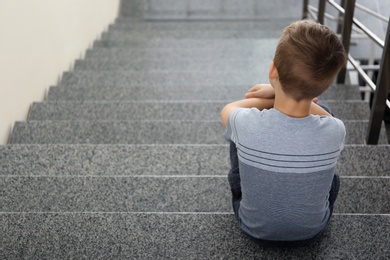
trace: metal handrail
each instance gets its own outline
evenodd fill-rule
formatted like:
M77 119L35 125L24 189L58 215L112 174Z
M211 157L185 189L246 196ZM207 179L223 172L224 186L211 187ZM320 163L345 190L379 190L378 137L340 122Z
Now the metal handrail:
M352 20L355 25L360 29L370 38L375 42L382 48L384 47L384 41L382 40L377 36L370 30L365 26L358 20L355 18L352 19ZM330 4L340 12L340 13L345 14L345 9L340 6L332 0L328 0L329 5Z
M373 11L361 5L355 3L355 0L343 0L342 4L346 6L342 7L333 0L320 0L318 10L311 6L303 8L306 12L315 17L314 11L317 11L317 20L322 23L325 17L337 21L339 25L337 31L338 33L342 32L342 39L345 50L349 53L350 41L353 29L351 25L354 25L364 34L383 49L382 60L381 58L380 66L370 64L366 66L362 66L349 54L348 55L349 61L366 83L374 92L374 98L372 106L370 120L366 138L366 144L377 144L378 142L385 109L386 106L390 108L390 102L387 98L389 93L390 83L390 76L387 71L390 71L390 26L388 26L385 40L381 39L357 19L354 16L354 11L356 7L385 22L389 23L389 20ZM325 8L324 4L326 1L339 11L340 18L338 19L325 13ZM373 82L368 74L364 70L364 69L369 71L369 75L373 70L379 70L377 85ZM347 70L346 65L340 72L338 76L338 83L344 83ZM308 6L310 1L305 0ZM341 25L340 21L344 23Z
M367 39L368 37L368 36L364 34L364 33L360 28L354 27L351 29L359 34L352 35L351 38L357 39L361 38L362 39ZM318 20L318 16L315 14L319 12L318 8L316 8L313 6L309 6L307 10L308 10L308 12L314 20ZM327 13L326 12L323 16L329 20L336 22L339 22L339 19L332 15Z
M355 6L361 10L385 22L389 23L389 19L384 16L383 16L362 5L357 3L355 3Z
M372 90L374 91L376 90L376 86L375 84L363 69L361 65L349 54L348 55L348 59L353 66L360 75L361 75L363 79Z

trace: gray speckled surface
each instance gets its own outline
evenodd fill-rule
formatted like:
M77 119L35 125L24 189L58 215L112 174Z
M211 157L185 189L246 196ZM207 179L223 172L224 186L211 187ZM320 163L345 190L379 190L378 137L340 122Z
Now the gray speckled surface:
M226 175L216 176L186 176L182 177L162 176L157 177L151 176L104 176L92 177L63 175L54 177L38 176L32 176L0 177L3 188L3 199L0 211L5 212L231 212L231 194ZM378 178L342 178L340 192L335 205L334 212L341 213L390 214L390 178L376 177Z
M140 120L144 119L149 120L218 120L220 116L220 112L227 101L141 101L103 102L85 101L79 102L59 101L57 102L48 102L34 103L31 108L29 113L28 120ZM336 102L322 101L321 104L327 105L338 118L349 120L363 120L369 118L369 107L368 103L362 102L348 102L344 101Z
M218 119L217 121L38 121L16 122L13 131L11 138L11 143L16 144L47 144L51 143L66 144L76 143L85 144L191 144L222 144L226 142L223 136L223 129L221 124ZM345 144L364 144L364 138L368 123L364 121L344 121L347 133ZM381 143L387 142L387 137L382 130L381 139Z
M223 59L212 57L206 59L195 61L191 59L191 54L185 59L172 59L170 56L166 56L160 59L147 59L131 62L124 60L105 60L97 59L85 61L77 61L74 67L75 71L82 70L121 70L136 71L144 73L157 71L186 72L193 71L200 72L209 71L218 72L239 70L256 71L261 75L267 75L269 68L269 64L272 59L272 53L266 58L260 56L252 57L265 62L254 61L247 59Z
M140 48L138 47L147 48L208 48L212 48L217 49L218 47L225 48L236 48L241 46L243 50L244 49L257 49L264 43L264 39L224 39L222 43L221 40L215 39L173 39L155 38L146 40L144 39L136 39L125 41L112 41L96 40L93 45L94 48L99 48L103 47L110 48ZM275 41L275 38L271 39Z
M47 144L52 143L109 144L220 144L225 142L223 136L223 129L220 122L210 121L118 121L30 121L26 122L16 122L11 139L11 143L17 144L24 143L36 143Z
M70 177L63 176L59 177L1 177L0 182L4 183L2 212L112 212L231 212L230 190L225 176L221 177L135 177L78 177L74 176Z
M0 175L5 176L27 175L31 176L40 175L50 176L67 175L91 176L132 175L224 175L229 171L228 145L145 145L77 145L16 145L0 146ZM390 176L390 167L388 163L388 157L390 153L390 146L383 145L377 146L353 145L346 145L339 159L337 167L340 176Z
M268 31L262 30L250 29L232 30L220 30L212 29L204 30L200 29L198 30L194 29L186 30L165 30L143 31L137 31L133 30L129 31L124 30L116 31L118 30L113 30L106 32L101 35L101 41L119 42L144 41L151 38L172 39L230 39L250 39L273 38L278 38L285 27L273 27L276 29L269 29Z
M154 214L70 213L40 214L28 213L26 214L0 214L1 227L6 227L6 232L2 234L1 239L3 247L1 254L6 259L26 258L33 259L62 259L66 257L71 258L142 259L169 258L184 259L291 259L385 259L390 257L388 243L389 239L390 217L381 215L376 216L368 215L335 215L325 233L314 243L308 247L294 249L274 248L262 248L255 244L239 231L233 215L229 214L218 215L212 214Z
M216 72L210 71L206 72L202 71L186 72L169 72L149 71L145 72L127 71L78 71L71 73L64 73L62 80L60 85L65 87L74 86L87 86L92 87L97 85L110 87L136 85L146 85L156 87L163 85L174 86L178 88L184 85L188 87L197 86L210 87L228 85L235 85L235 86L244 84L252 86L261 81L267 75L260 75L259 72L254 71L236 70L229 72Z
M200 47L194 46L189 46L186 48L183 46L179 48L167 47L166 48L160 47L150 48L141 46L137 47L111 48L95 48L87 50L86 54L85 61L89 61L97 59L103 59L125 61L147 59L163 59L167 58L174 59L190 59L194 61L202 60L223 59L229 58L232 59L252 60L257 57L273 57L277 42L277 39L263 39L254 44L247 46L233 45L224 46L226 45L215 46L217 45ZM256 60L260 63L264 61Z
M116 19L114 24L109 27L110 31L114 30L137 31L154 31L187 30L225 30L229 31L236 30L250 30L275 31L280 31L290 23L295 20L290 18L272 19L263 19L261 22L252 20L223 20L225 21L217 20L192 20L180 22L167 20L163 21L152 21L154 20L144 21L140 19L132 18L120 17Z
M225 1L217 0L190 0L186 2L181 1L169 0L161 1L151 0L145 2L143 16L148 19L155 19L159 20L168 19L249 19L278 19L287 17L297 19L301 19L302 2L298 0L292 0L287 2L273 1L270 5L268 2L259 0L229 0Z
M143 16L151 19L166 18L225 18L229 17L263 18L257 21L179 21L143 21L138 18L119 18L86 55L86 60L76 62L75 72L65 73L60 86L50 88L48 102L33 105L28 122L15 124L13 143L38 143L0 146L0 259L254 259L390 259L389 243L390 213L389 146L372 146L356 145L364 142L367 121L354 121L368 118L367 104L361 102L357 86L332 86L319 100L330 107L337 116L347 120L347 144L337 166L341 179L341 189L331 224L322 237L309 247L297 249L263 249L254 244L240 232L231 212L230 195L226 176L229 169L228 145L223 138L223 130L219 120L219 111L225 102L242 98L244 93L256 83L267 82L268 64L272 58L278 35L295 9L301 9L301 0L268 4L255 0L197 1L164 0L123 0L121 14ZM270 15L284 17L284 19L262 19ZM56 100L73 102L51 102ZM142 6L153 3L152 7Z
M230 163L228 156L229 149L227 145L116 145L16 145L0 146L0 176L13 175L18 176L25 175L34 176L38 175L53 176L59 176L63 175L74 176L104 176L121 175L125 176L142 175L224 175L228 172Z
M125 176L140 175L224 175L229 171L228 144L212 145L91 145L71 144L73 145L16 145L0 146L0 176L20 176L24 175L33 176L41 175L48 176L103 176L121 175ZM390 146L386 145L375 146L355 145L346 145L339 159L337 167L340 176L390 176L390 169L388 159L390 152Z
M160 84L158 87L144 83L141 85L135 85L130 82L124 86L102 86L98 83L88 87L84 85L69 86L63 87L50 87L48 94L48 100L76 100L80 101L85 100L115 100L119 101L130 100L225 100L235 100L244 98L244 93L253 86L250 82L243 82L238 85L226 85L216 84L212 86L203 86L196 84L184 84L180 86L169 86ZM325 100L358 100L360 96L357 86L333 86L319 97L320 101Z
M389 162L390 152L390 145L377 145L379 146L371 145L368 146L364 145L351 145L345 147L339 159L338 164L338 170L342 175L357 176L361 175L364 176L390 176L390 166Z

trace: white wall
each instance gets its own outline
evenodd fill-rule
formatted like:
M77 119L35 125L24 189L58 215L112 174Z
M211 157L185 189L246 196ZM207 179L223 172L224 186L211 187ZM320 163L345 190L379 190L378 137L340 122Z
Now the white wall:
M0 144L5 144L8 140L11 128L15 121L25 121L30 105L35 101L43 101L46 92L49 87L56 84L63 71L69 70L75 60L83 55L85 51L109 24L115 20L119 10L119 0L0 0Z

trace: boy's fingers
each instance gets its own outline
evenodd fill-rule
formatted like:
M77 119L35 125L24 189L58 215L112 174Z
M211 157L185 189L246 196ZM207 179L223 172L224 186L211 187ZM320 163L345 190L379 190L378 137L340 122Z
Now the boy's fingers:
M259 85L256 85L254 86L247 91L249 92L253 92L258 90L259 89Z
M245 94L246 99L247 98L249 98L253 97L252 93L249 93L249 92Z
M245 97L248 98L255 98L262 97L262 92L259 90L255 91L257 90L250 92L249 92L245 94Z

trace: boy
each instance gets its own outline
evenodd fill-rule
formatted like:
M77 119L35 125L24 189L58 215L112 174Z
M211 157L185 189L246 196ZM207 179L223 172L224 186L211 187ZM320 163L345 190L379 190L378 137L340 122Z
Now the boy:
M347 59L342 43L329 28L308 20L294 22L284 30L279 41L274 58L270 65L269 76L270 84L258 84L248 91L245 99L228 104L222 110L221 117L225 130L225 137L230 143L230 155L232 166L228 177L232 192L234 212L240 227L245 233L263 245L299 246L308 244L322 233L330 219L339 187L339 179L336 173L336 161L344 145L345 127L341 121L333 117L313 100L329 87Z

